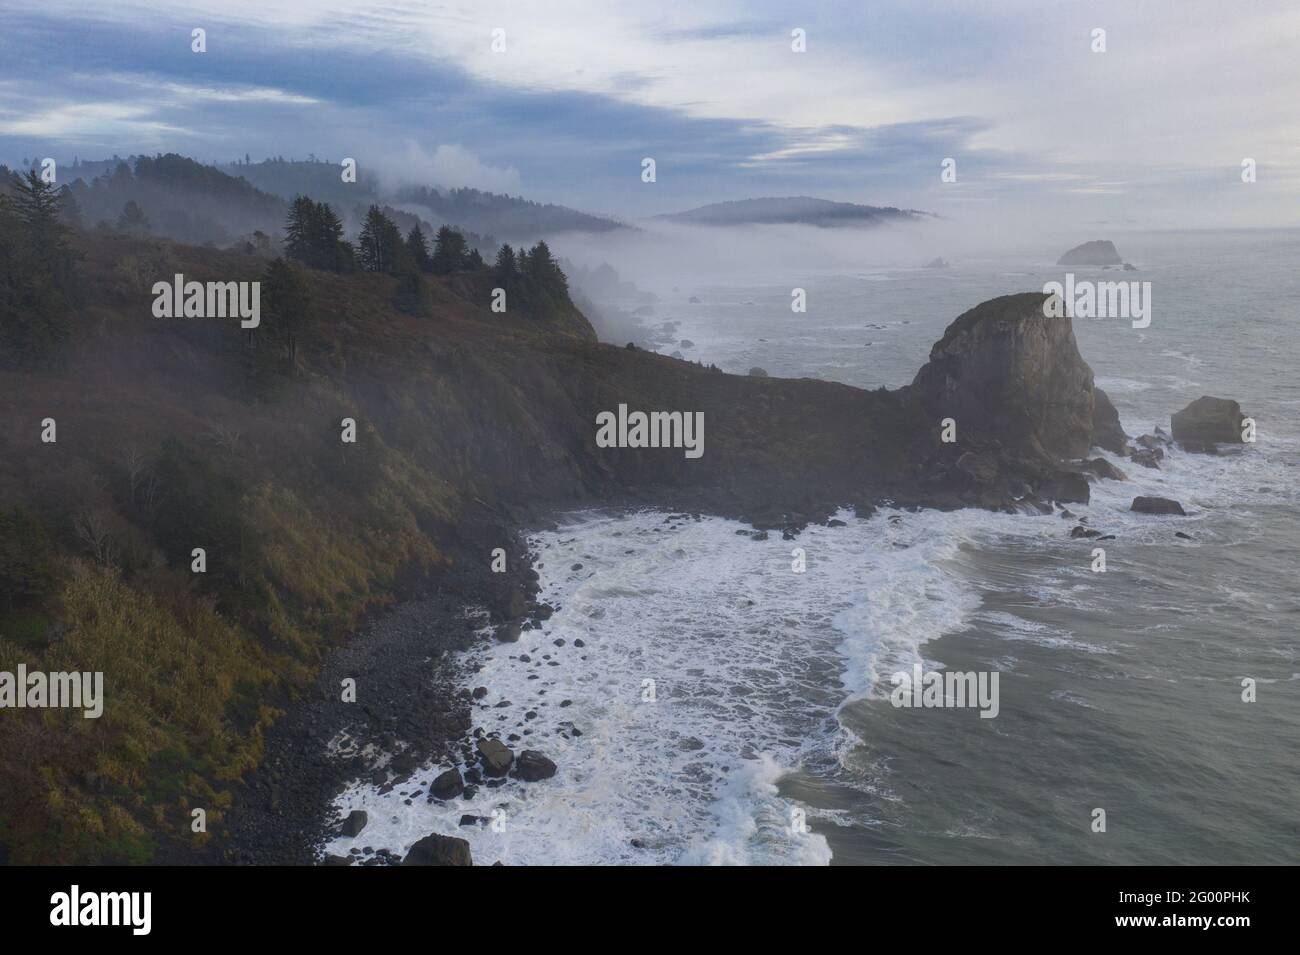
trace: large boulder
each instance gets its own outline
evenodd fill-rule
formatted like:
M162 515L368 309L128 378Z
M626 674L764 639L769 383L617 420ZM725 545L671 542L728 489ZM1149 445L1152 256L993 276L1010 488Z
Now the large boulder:
M464 781L458 769L453 768L445 771L433 780L429 787L430 796L442 800L447 800L463 794L464 788Z
M1062 472L1042 482L1038 489L1039 496L1045 500L1051 500L1062 503L1088 503L1090 499L1090 488L1088 480L1083 474L1076 472Z
M1098 457L1081 463L1080 467L1085 471L1093 474L1101 479L1125 481L1127 477L1124 472L1105 459Z
M485 738L478 741L476 746L483 769L484 774L490 777L498 777L505 776L509 771L514 759L512 751L497 739Z
M1070 319L1045 317L1043 309L1046 296L1036 292L999 297L983 303L956 318L932 349L929 362L919 371L911 386L937 420L948 416L956 420L959 434L983 433L1013 453L1051 459L1076 459L1085 456L1093 444L1094 387L1092 370L1079 354Z
M1131 505L1131 511L1141 513L1156 515L1172 515L1185 516L1185 512L1180 503L1174 500L1165 498L1148 496L1139 496L1134 499Z
M554 776L557 770L556 764L540 752L532 750L524 750L520 755L516 764L516 772L519 778L525 781L536 781Z
M1242 415L1239 402L1203 395L1172 416L1172 436L1176 442L1197 445L1212 445L1218 443L1242 443Z
M401 864L405 866L472 866L472 862L469 843L465 839L432 834L417 841L411 848Z
M340 830L342 835L348 837L355 837L364 829L368 822L368 816L366 812L361 810L352 810L343 822Z
M1130 456L1131 461L1144 467L1152 469L1159 469L1159 461L1163 460L1164 454L1163 450L1157 448L1153 449L1146 449L1134 450Z
M1118 413L1108 396L1102 389L1094 387L1093 394L1092 445L1117 454L1124 454L1127 446L1128 438L1121 425Z
M1111 240L1092 240L1075 247L1064 253L1058 260L1057 264L1063 266L1098 267L1121 265L1123 261L1116 248Z

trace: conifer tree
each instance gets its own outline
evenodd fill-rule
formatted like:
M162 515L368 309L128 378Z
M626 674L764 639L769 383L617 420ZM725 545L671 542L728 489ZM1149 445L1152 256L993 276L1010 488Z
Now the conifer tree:
M407 247L416 268L422 271L430 271L432 263L427 242L418 222L410 230L406 240Z

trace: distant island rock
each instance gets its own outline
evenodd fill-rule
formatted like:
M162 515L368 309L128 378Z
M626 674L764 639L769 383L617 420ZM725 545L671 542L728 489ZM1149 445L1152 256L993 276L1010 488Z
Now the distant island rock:
M1058 259L1057 264L1063 266L1101 267L1123 265L1123 260L1111 240L1093 240L1070 249Z
M721 226L759 224L803 224L819 226L870 226L893 222L917 221L932 215L920 211L833 201L801 196L799 197L761 198L715 203L678 213L662 215L655 218L688 224Z
M933 259L923 267L927 269L946 269L951 266L942 257L938 257Z

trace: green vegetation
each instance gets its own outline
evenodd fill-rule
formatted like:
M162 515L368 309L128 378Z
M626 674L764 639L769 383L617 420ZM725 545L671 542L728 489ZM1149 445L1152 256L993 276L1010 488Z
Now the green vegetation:
M8 182L0 202L1 405L7 410L0 438L0 669L103 671L106 702L102 719L85 719L80 711L7 710L0 714L0 842L15 862L136 862L181 858L205 846L190 830L190 808L203 806L217 847L237 781L261 759L263 733L287 704L308 690L324 653L356 629L364 614L395 599L447 560L439 540L464 505L460 493L491 496L490 484L509 479L464 449L542 443L547 423L530 420L508 370L489 371L457 355L455 340L485 333L542 344L554 335L590 337L590 328L574 309L547 326L525 315L495 316L486 309L492 276L454 239L442 243L444 256L463 250L453 286L420 267L401 235L380 254L394 256L397 275L360 272L330 206L301 197L290 206L284 259L187 247L137 235L71 231L60 218L60 195L33 175ZM158 320L151 315L151 284L178 271L198 279L262 281L262 325L249 331L231 322ZM48 416L58 422L58 442L40 442L40 422ZM357 444L339 441L344 416L358 421ZM374 235L393 241L380 211ZM194 571L195 548L205 553L204 572Z
M0 166L0 367L47 364L54 360L68 336L70 312L73 305L73 255L69 247L63 213L65 193L46 182L34 170L19 178Z
M341 272L353 271L357 268L356 255L350 243L343 240L343 225L328 203L316 202L305 196L298 196L291 203L285 228L285 247L288 257L312 268Z

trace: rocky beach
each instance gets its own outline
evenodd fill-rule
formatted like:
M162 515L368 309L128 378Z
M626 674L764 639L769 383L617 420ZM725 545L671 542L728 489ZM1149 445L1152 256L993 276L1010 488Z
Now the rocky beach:
M847 505L864 517L880 506L947 509L972 506L1011 513L1060 513L1072 538L1114 540L1106 531L1075 523L1067 506L1089 501L1091 481L1125 481L1123 471L1089 453L1095 446L1159 468L1160 447L1177 440L1197 453L1240 438L1240 408L1233 402L1204 398L1174 416L1175 436L1143 435L1131 446L1112 405L1077 350L1070 320L1043 317L1043 295L1029 293L990 300L952 322L911 386L894 393L868 393L825 383L705 378L736 405L705 404L714 434L721 432L723 467L733 467L737 436L715 423L746 403L771 412L750 419L750 437L770 472L699 486L679 463L657 460L643 470L618 470L633 488L525 508L480 506L454 530L450 560L415 596L373 618L365 632L328 656L312 696L292 707L267 735L265 760L236 796L229 843L219 859L238 864L470 864L468 842L433 832L404 855L368 844L366 812L337 813L335 800L345 787L363 781L406 805L456 800L483 809L461 815L462 827L492 824L492 791L510 779L526 783L551 777L557 769L544 744L530 741L537 712L506 699L489 702L464 654L478 642L501 647L515 667L559 666L553 656L586 654L583 641L549 640L537 657L507 651L521 636L541 629L556 609L539 596L539 574L523 537L577 506L599 505L612 513L661 512L669 531L711 513L739 519L757 542L774 533L796 543L809 525L844 526L834 515ZM827 452L810 460L790 451L790 442L762 435L762 428L781 428L790 401L805 402L805 441L827 441ZM675 391L672 359L605 348L631 368L653 362L644 382ZM886 417L910 426L893 445L853 446L854 422L887 429ZM1183 514L1177 502L1135 495L1134 512ZM339 686L349 678L357 681L357 702L341 702ZM959 429L957 441L944 442L937 436L949 417ZM582 737L581 727L561 721L560 738ZM573 699L545 699L536 706L568 709ZM676 483L664 482L662 468L671 468ZM493 573L493 550L506 551Z

